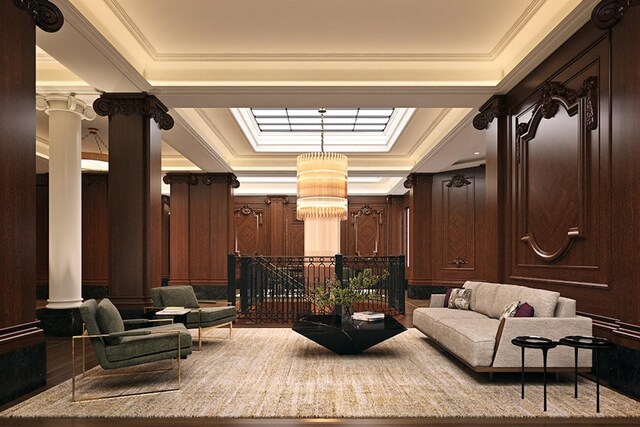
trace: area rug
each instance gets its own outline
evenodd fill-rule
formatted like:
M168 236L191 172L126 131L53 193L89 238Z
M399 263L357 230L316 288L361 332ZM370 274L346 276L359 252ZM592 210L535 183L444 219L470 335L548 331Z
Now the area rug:
M425 336L415 329L411 329L358 355L338 356L289 329L244 328L234 330L232 340L225 339L226 331L214 330L208 332L212 339L205 341L202 351L194 352L183 364L183 383L180 391L71 404L71 385L70 380L0 413L1 417L196 417L301 418L465 417L640 417L640 403L606 388L601 388L601 414L595 413L595 383L580 379L578 400L573 398L573 383L570 376L557 381L551 378L548 387L548 412L543 412L542 376L534 374L528 377L525 400L520 398L519 374L497 374L493 382L485 375L475 374L433 346ZM124 393L162 386L174 377L157 375L121 379L116 383L106 384L102 381L86 381L79 391L86 395L111 394L114 390Z

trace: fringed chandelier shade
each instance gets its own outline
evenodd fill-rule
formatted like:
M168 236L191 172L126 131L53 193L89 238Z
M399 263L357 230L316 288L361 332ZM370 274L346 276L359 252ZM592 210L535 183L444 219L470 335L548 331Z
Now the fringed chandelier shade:
M321 152L305 153L297 157L297 219L302 220L309 218L338 218L346 221L348 208L347 195L347 172L348 160L344 154L324 152L324 114L326 110L320 108L321 122Z

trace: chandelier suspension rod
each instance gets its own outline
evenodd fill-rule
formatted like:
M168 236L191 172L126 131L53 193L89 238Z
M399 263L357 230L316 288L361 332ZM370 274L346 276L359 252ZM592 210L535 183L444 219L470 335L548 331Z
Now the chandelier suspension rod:
M320 113L321 123L321 152L325 153L324 152L324 113L326 113L326 109L321 107L318 111Z

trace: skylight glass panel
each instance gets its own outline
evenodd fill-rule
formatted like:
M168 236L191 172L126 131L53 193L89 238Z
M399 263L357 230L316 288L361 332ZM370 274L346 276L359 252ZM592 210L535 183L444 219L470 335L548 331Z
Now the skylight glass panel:
M330 132L384 132L394 111L394 108L327 108L324 117L324 130ZM320 131L320 114L317 109L307 108L258 108L251 111L260 132L313 132Z

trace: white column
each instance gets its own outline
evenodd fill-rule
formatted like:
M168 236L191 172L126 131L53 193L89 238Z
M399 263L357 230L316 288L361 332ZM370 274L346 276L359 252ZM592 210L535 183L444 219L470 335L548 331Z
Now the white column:
M304 256L333 256L340 253L340 218L308 218L304 218Z
M81 267L82 263L81 184L81 123L83 119L91 120L95 119L95 112L83 102L75 98L75 94L67 95L56 94L36 97L37 110L44 110L49 116L49 296L47 308L56 309L64 309L77 307L82 303L81 288L82 280Z

